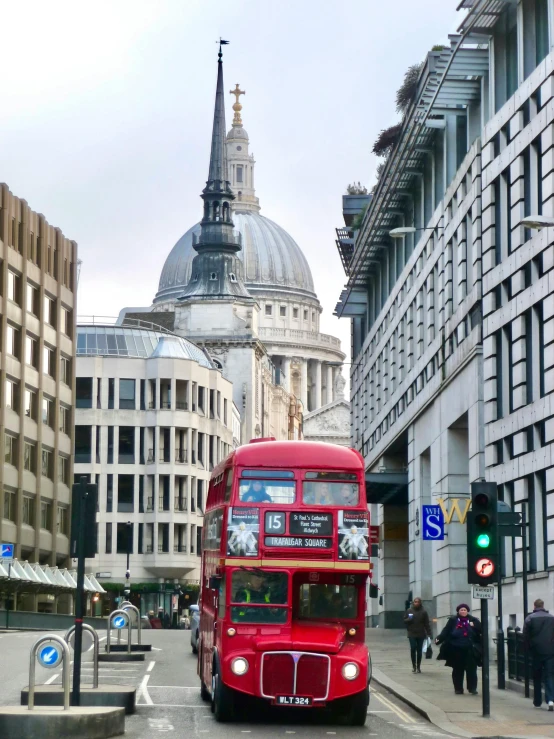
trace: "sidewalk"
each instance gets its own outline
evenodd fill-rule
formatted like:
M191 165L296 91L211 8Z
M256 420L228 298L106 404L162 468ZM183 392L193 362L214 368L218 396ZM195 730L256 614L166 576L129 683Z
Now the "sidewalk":
M491 672L491 718L482 718L481 673L479 669L479 696L455 695L453 688L450 668L445 667L444 661L436 661L438 648L433 644L433 659L422 659L422 674L413 674L411 664L408 641L404 630L366 629L366 641L369 647L373 666L373 681L384 687L418 711L442 730L464 737L544 737L554 739L554 713L548 711L544 703L541 709L534 708L532 702L513 690L497 690L496 685L496 672L493 666Z

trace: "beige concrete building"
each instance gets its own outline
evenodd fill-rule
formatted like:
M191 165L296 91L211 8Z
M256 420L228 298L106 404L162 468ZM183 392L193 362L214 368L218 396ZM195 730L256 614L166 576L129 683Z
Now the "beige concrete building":
M3 183L0 187L0 313L1 328L0 361L0 441L3 463L0 467L0 487L3 496L0 523L0 541L14 543L16 558L51 566L66 565L69 553L70 488L73 472L73 428L75 305L77 245L65 237L60 229L49 225L44 215L34 212L24 200L14 196Z

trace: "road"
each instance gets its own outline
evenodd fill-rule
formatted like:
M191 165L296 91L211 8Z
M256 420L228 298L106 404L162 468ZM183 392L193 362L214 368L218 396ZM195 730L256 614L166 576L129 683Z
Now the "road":
M151 739L156 736L166 735L176 739L227 739L249 735L248 739L259 737L286 737L296 735L296 739L314 736L314 725L318 734L337 738L360 739L377 736L387 739L403 739L450 736L435 727L379 686L373 685L366 726L362 728L347 727L328 723L328 719L319 714L301 709L264 709L247 719L229 724L216 724L208 705L200 699L195 657L190 650L190 631L144 631L143 642L153 644L154 650L146 655L145 663L100 664L100 684L115 683L137 685L137 713L126 718L126 739ZM11 632L0 634L0 651L4 673L10 674L0 695L0 703L6 705L19 704L19 690L28 684L29 650L39 634L35 632ZM37 666L37 683L46 682L61 683L60 669L49 670ZM83 658L83 682L89 682L92 678L91 650ZM106 635L100 634L103 645Z

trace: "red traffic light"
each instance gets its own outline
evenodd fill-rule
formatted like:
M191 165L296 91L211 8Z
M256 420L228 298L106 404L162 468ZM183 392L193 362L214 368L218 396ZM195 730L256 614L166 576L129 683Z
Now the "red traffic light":
M485 493L479 493L473 498L474 505L476 505L480 507L487 507L489 504L489 496Z

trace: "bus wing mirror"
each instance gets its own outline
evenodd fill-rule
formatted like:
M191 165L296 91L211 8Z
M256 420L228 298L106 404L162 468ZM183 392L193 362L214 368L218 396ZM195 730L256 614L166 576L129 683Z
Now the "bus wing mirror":
M219 591L222 579L221 576L210 576L209 581L209 589Z
M372 600L378 598L378 586L374 584L370 584L369 589L369 596Z

